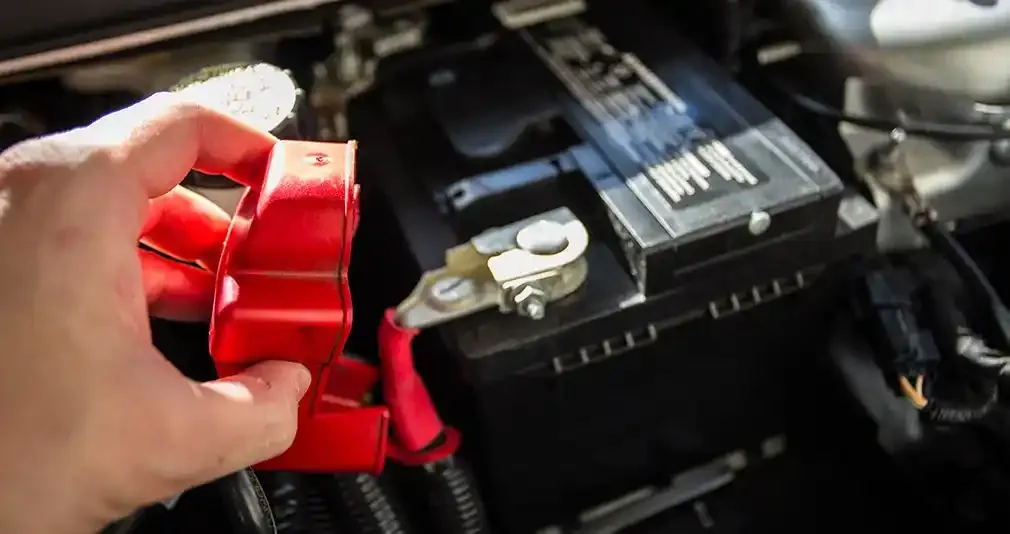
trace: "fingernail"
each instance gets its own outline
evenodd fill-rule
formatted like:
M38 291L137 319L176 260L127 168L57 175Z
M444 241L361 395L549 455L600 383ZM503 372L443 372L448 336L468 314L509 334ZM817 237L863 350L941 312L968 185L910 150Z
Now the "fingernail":
M298 389L299 399L303 397L310 387L312 378L311 374L307 368L300 365L296 384Z

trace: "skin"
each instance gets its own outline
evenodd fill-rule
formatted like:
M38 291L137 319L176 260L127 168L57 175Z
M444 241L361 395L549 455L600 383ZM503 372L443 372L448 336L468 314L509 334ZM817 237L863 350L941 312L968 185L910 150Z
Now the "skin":
M227 215L206 200L177 186L191 168L252 184L276 139L171 95L160 94L84 128L20 144L0 156L0 532L12 534L75 534L92 532L142 506L274 456L289 447L295 434L297 402L309 385L309 375L302 366L288 362L264 362L236 376L199 384L181 375L152 345L148 314L183 320L207 319L212 301L213 272L228 223ZM138 238L176 258L198 262L200 269L137 248Z

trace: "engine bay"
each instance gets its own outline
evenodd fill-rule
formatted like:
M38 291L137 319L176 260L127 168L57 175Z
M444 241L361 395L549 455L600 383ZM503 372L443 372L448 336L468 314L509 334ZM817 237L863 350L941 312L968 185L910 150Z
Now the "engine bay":
M340 219L354 236L351 263L325 267L346 274L355 318L342 355L341 383L319 395L361 417L390 418L389 446L360 445L361 459L308 469L306 457L247 470L146 508L106 529L107 534L201 531L243 534L477 532L554 533L757 532L796 526L818 532L914 530L979 532L1008 526L1004 502L1010 491L1010 411L1003 390L1010 363L1010 311L1001 245L1010 231L1010 76L997 57L1010 47L1010 5L993 0L962 1L928 13L903 0L839 3L829 0L724 0L696 3L605 0L382 0L323 4L304 14L0 78L0 145L81 126L160 90L182 93L286 140L334 143L352 163L356 214ZM220 313L210 340L207 325L152 319L155 345L192 379L213 380L243 347L276 343L259 325L226 330ZM244 188L225 178L193 172L182 183L242 218ZM270 246L261 270L292 268L319 230L292 226Z

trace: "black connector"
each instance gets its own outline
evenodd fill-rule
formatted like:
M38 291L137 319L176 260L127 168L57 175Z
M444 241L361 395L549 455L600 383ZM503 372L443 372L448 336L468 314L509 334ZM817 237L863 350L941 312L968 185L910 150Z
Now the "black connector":
M870 273L865 277L863 290L864 298L861 313L884 350L878 353L884 361L878 362L891 368L900 376L920 376L940 361L940 353L931 332L920 327L918 317L918 305L915 298L918 284L914 276L906 269L888 267Z

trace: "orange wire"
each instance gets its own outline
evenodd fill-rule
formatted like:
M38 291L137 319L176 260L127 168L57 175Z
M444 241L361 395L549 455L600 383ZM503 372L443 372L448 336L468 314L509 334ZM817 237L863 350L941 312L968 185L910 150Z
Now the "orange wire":
M906 377L899 377L899 386L902 392L909 401L918 409L924 408L928 402L922 393L916 389ZM921 376L917 378L917 384L925 379Z

